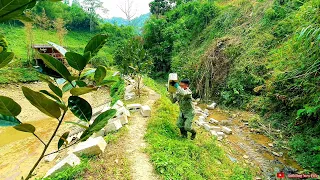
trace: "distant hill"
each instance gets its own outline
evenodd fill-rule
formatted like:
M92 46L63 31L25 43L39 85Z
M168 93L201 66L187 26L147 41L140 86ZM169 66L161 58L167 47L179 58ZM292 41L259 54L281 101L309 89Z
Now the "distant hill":
M109 19L105 19L105 22L107 22L118 25L118 26L125 25L130 25L134 26L138 29L141 29L146 21L148 20L151 15L151 13L146 13L148 14L144 14L138 17L137 17L130 22L132 23L129 23L126 19L119 17L114 17Z

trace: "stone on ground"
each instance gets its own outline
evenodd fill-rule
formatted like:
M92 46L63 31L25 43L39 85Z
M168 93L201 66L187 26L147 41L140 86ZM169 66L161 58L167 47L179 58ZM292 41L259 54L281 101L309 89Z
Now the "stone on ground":
M147 105L145 105L141 107L141 113L143 117L147 117L151 116L151 108Z
M221 137L225 137L225 134L222 132L217 132L217 135Z
M74 154L78 156L83 155L98 155L104 152L105 148L106 148L107 144L103 137L99 136L100 137L93 138L89 138L87 141L79 143L75 148L73 151Z
M215 109L215 108L217 104L215 102L211 103L213 104L207 105L207 109L211 110Z
M203 127L208 131L212 130L211 129L211 126L209 124L205 123L204 125L203 123Z
M211 126L211 128L209 129L217 131L221 131L221 128L217 126Z
M125 93L124 96L124 100L128 101L129 100L134 99L136 95L134 92L127 92L129 93Z
M109 123L105 126L104 130L105 128L105 134L107 133L116 131L120 129L121 127L122 129L122 125L120 119L115 119L111 121L109 121Z
M52 154L51 154L45 157L44 160L46 162L51 162L52 161L57 157L58 153L54 153Z
M205 121L206 117L202 116L199 116L199 121Z
M232 130L230 128L223 126L222 129L223 132L227 134L232 134Z
M117 109L115 110L117 110L116 115L116 117L124 115L130 117L131 116L130 111L125 108L126 107L122 107Z
M219 121L212 118L209 120L209 123L214 124L219 124Z
M128 124L128 117L126 115L122 115L116 118L119 119L122 125Z
M134 90L134 86L133 85L129 85L125 87L125 93L129 93L133 91Z
M137 111L141 110L142 106L141 104L129 104L128 106L127 104L127 109L130 111Z
M76 155L71 153L72 154L70 154L65 158L58 163L47 172L44 178L51 176L52 176L57 173L63 171L65 169L73 167L80 164L80 160Z

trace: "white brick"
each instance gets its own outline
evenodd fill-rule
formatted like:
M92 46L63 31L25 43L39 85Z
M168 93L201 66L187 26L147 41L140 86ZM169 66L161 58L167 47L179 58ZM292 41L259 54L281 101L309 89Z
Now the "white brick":
M65 169L73 167L80 164L80 160L76 155L71 153L72 154L70 154L65 158L58 163L46 173L45 178L53 175L64 170Z
M210 125L206 123L207 124L203 124L203 127L208 131L210 131L211 127Z
M225 134L222 132L217 132L217 135L223 137L225 137Z
M142 116L147 117L151 116L151 108L147 105L143 106L142 105L141 112Z
M51 162L52 161L57 157L58 153L54 153L52 154L51 154L45 157L44 160L46 162Z
M215 108L217 104L215 102L211 103L213 104L207 105L207 109L211 110L215 109Z
M123 115L129 116L130 117L131 116L130 111L125 108L126 107L122 107L118 109L117 110L116 116L118 116L116 117Z
M205 121L206 118L203 116L199 116L199 121Z
M108 121L110 122L106 125L104 129L105 129L105 133L107 133L119 130L121 127L122 129L122 125L120 120L119 119L115 119L110 121Z
M93 135L89 137L95 138L100 136L103 137L105 136L105 131L106 130L102 129L100 131L93 133Z
M127 109L130 111L137 111L141 110L142 106L141 104L129 104L128 106L127 104Z
M120 120L122 125L128 124L128 117L126 115L122 115L116 118Z
M227 134L232 134L232 130L230 128L223 126L222 129L223 132Z
M134 86L133 85L129 85L125 87L125 93L128 93L134 90Z
M221 131L221 128L217 126L211 126L211 130L217 131Z
M97 155L103 153L107 145L107 144L103 137L99 136L100 137L93 138L89 138L87 141L79 143L75 148L73 151L74 154L78 156L83 155L81 154L88 155Z
M204 112L205 114L209 114L209 110L207 109L205 109Z
M216 120L212 118L209 120L209 123L214 124L219 124L219 121Z
M213 130L210 131L211 135L218 137L217 132Z

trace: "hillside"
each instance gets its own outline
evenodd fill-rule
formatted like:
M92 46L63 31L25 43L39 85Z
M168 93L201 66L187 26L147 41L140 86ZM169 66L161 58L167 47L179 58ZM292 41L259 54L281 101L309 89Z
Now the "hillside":
M230 0L210 2L202 1L196 1L182 4L160 16L153 16L145 27L144 37L146 41L146 46L154 59L154 75L162 77L161 72L177 72L181 78L191 78L193 90L197 96L205 100L216 100L220 105L230 108L241 108L259 114L259 118L251 119L251 126L261 128L261 123L283 131L281 134L268 132L267 135L277 142L278 149L285 147L291 149L290 156L294 157L304 168L318 172L320 168L319 153L320 142L319 125L320 110L319 77L319 53L320 5L318 0L290 1L279 1L267 0L263 1L243 0ZM304 142L308 142L307 146Z

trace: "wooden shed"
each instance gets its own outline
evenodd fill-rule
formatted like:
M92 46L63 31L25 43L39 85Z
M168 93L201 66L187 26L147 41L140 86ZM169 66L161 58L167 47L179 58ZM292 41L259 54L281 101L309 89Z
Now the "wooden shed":
M39 58L37 54L40 53L48 54L49 55L59 60L63 63L65 63L65 54L67 51L67 50L60 46L54 43L50 42L47 43L49 44L36 44L31 47L38 53L35 53L34 59L37 65L39 65L39 63L43 63L41 59L42 58Z

